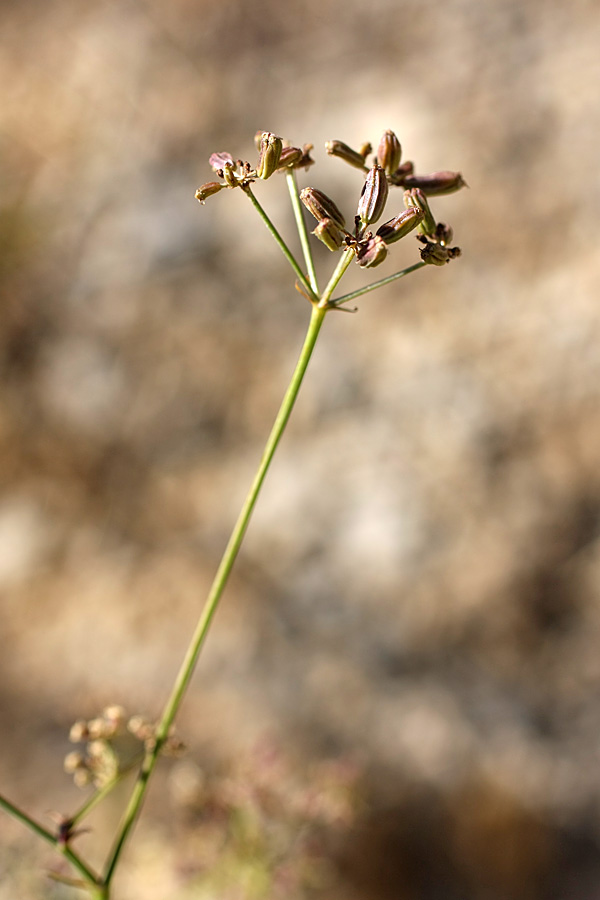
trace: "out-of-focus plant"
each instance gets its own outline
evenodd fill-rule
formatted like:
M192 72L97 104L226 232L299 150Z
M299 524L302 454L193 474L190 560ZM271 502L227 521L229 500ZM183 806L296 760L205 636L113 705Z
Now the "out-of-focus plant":
M360 810L359 767L350 760L339 760L318 763L300 774L276 747L263 741L251 754L242 757L221 777L206 778L200 770L187 760L177 763L171 774L170 781L173 804L187 820L179 846L180 863L185 869L190 897L206 899L218 896L224 900L300 900L308 894L315 896L321 888L328 888L337 875L329 857L345 834L351 829Z
M0 806L63 854L76 871L77 878L56 875L63 881L86 889L95 900L108 900L124 847L142 807L149 782L161 752L180 752L183 747L173 731L174 722L244 537L266 475L293 408L324 320L331 311L347 310L347 303L429 265L441 267L460 255L460 249L452 245L452 227L435 219L429 204L429 197L455 192L466 184L459 172L440 171L424 175L415 174L412 161L401 162L401 144L390 129L384 133L373 156L372 145L367 143L357 150L338 140L326 142L326 151L362 173L363 182L350 226L337 203L318 188L308 186L299 192L295 173L312 167L311 144L293 147L271 132L259 132L255 137L259 160L253 165L226 152L213 153L209 161L218 180L203 184L195 193L200 203L224 191L237 189L247 196L285 256L296 277L295 286L310 304L310 319L301 352L263 452L262 458L229 540L176 679L158 723L153 724L138 715L127 720L121 707L108 707L98 719L74 724L70 737L84 748L68 755L64 765L80 786L93 786L93 793L75 814L57 817L54 830L45 827L1 795ZM279 887L273 872L279 872L284 883L293 864L283 853L281 865L273 865L270 842L264 840L260 803L256 806L256 772L247 772L242 786L236 781L237 800L226 800L227 820L235 824L230 838L211 862L209 875L216 885L223 871L243 873L240 848L248 845L249 833L256 834L258 842L252 855L252 871L260 890L245 892L244 897L291 895ZM86 816L132 768L138 770L133 790L102 871L96 872L72 846ZM305 265L302 266L257 199L253 188L277 173L285 175ZM398 241L415 231L421 259L410 266L346 294L336 295L338 285L354 259L361 269L373 269L382 263ZM302 205L317 221L312 234L337 256L337 262L324 288L320 289ZM399 187L404 201L392 209L392 215L374 230ZM225 885L219 885L219 896L239 896ZM289 883L300 884L296 875ZM253 802L241 802L242 795Z

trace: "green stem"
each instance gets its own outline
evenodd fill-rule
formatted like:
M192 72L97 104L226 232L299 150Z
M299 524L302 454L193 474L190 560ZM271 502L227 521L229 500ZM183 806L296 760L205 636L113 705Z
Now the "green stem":
M298 190L295 172L292 168L286 172L286 179L302 248L305 262L308 271L310 283L314 293L318 295L318 285L312 252L305 219L299 195Z
M0 806L8 813L21 822L31 831L50 844L61 853L82 876L88 884L97 886L99 883L99 879L77 854L67 846L61 845L56 835L44 827L18 807L13 804L0 794Z
M323 293L319 302L319 308L326 309L331 307L330 299L332 294L354 257L353 251L349 249L345 249L342 254L334 271Z
M155 746L146 753L131 797L125 812L114 844L106 864L103 883L109 885L127 838L142 807L149 779L156 764L160 750L165 741L190 681L200 652L245 534L261 488L275 452L290 416L327 311L327 307L314 305L312 311L309 326L297 364L268 439L257 471L222 558L197 625L157 729ZM343 273L343 269L334 284L330 281L332 291Z
M421 262L411 265L405 269L371 284L366 287L358 289L341 297L331 301L330 306L335 307L339 306L390 283L411 273L425 266L425 262Z
M300 268L298 263L285 242L277 230L269 217L253 193L249 185L245 185L243 189L262 219L287 259L302 286L312 302L318 302L318 297Z
M94 792L88 799L70 818L71 823L74 825L82 819L119 784L125 776L141 762L141 757L138 753L135 759L126 766L120 770L118 774L105 785Z

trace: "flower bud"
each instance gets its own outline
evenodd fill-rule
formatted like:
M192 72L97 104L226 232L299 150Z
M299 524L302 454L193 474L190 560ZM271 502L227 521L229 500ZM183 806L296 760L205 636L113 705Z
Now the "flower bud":
M195 194L196 199L203 205L205 204L205 200L210 196L217 193L226 186L219 182L209 182L204 184L199 188L197 190Z
M460 173L449 171L442 171L420 176L412 175L405 177L405 186L408 188L420 188L427 196L447 194L457 191L467 184Z
M424 218L424 211L417 207L410 207L397 216L380 226L376 233L379 236L388 244L398 241L412 231Z
M89 735L87 723L85 720L77 720L71 727L69 734L69 740L73 743L78 743L86 741Z
M384 169L380 166L376 164L370 170L365 181L357 209L357 214L364 225L370 224L377 221L380 217L384 210L388 195L388 184Z
M413 207L421 209L424 214L424 217L419 226L419 230L422 234L429 235L433 235L436 228L436 223L425 195L420 188L413 188L404 192L404 201L407 208Z
M261 140L260 154L256 172L261 179L265 180L271 176L277 169L283 147L282 139L271 133L263 132Z
M401 146L399 141L394 132L386 129L380 141L377 152L377 162L385 171L389 175L395 173L399 166L401 157Z
M345 221L343 215L333 201L322 192L317 189L308 187L302 190L300 194L300 199L312 215L319 221L326 219L331 219L340 230L345 231Z
M72 774L79 769L84 767L85 765L84 759L81 753L75 751L69 753L66 755L63 763L64 771L69 774Z
M356 254L357 261L359 266L367 268L375 267L384 261L388 252L386 244L380 236L375 235L359 243Z
M211 155L209 159L209 163L215 172L223 169L227 166L233 166L234 162L232 156L227 152L218 152Z
M339 250L342 245L343 239L342 233L334 221L328 218L320 221L312 233L321 241L322 241L329 250L333 252Z
M328 154L340 158L349 164L362 170L366 169L364 156L357 152L341 141L333 140L325 143L325 147Z
M284 147L281 152L279 162L277 168L280 170L288 168L296 168L301 161L303 156L303 151L301 148L293 147Z

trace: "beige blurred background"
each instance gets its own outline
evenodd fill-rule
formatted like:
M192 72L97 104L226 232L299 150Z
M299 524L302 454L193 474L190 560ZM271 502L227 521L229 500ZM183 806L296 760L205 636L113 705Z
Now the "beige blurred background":
M331 842L334 876L318 896L407 900L595 900L600 894L600 465L600 258L596 245L600 184L600 9L594 0L417 3L355 0L73 2L21 0L0 7L0 453L0 789L44 821L48 810L70 810L79 798L62 769L70 722L114 702L155 717L165 699L299 350L309 310L277 249L239 191L196 204L194 188L213 177L206 159L216 149L254 160L253 133L267 128L297 143L314 142L317 165L299 180L331 193L350 218L361 175L324 155L323 142L334 137L356 146L392 127L420 171L460 169L471 188L433 203L435 213L453 225L464 256L445 269L428 268L360 301L358 315L329 315L316 355L179 721L191 765L225 773L260 740L271 740L303 773L322 760L357 759L364 772L360 816ZM207 896L179 861L178 812L165 763L126 861L115 899ZM73 897L44 879L51 856L5 816L0 819L2 898ZM283 180L273 178L260 196L290 240L294 233ZM383 276L418 259L411 237L376 271ZM99 841L110 832L120 797L95 822ZM366 283L368 273L353 270L348 285ZM317 251L322 273L332 263L326 250ZM88 836L79 843L95 858L96 843Z

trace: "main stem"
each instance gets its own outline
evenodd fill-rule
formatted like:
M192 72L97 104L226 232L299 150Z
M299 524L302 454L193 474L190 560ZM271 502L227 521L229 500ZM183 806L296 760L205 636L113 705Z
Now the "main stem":
M200 652L245 534L261 488L273 457L291 414L326 313L328 309L313 305L310 322L298 361L267 442L257 471L226 548L186 654L157 729L155 746L146 753L129 803L104 873L103 884L109 884L126 840L142 807L149 779L156 764L160 750L167 737L192 676Z

